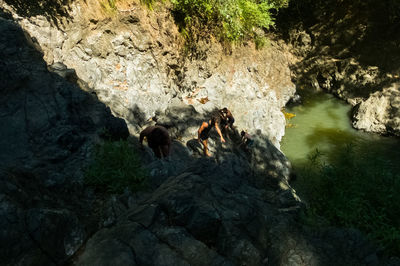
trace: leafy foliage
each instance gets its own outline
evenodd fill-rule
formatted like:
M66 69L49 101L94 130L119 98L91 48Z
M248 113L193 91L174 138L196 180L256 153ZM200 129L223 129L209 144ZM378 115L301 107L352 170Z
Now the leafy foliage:
M288 5L288 0L171 0L173 6L173 10L175 18L185 36L191 38L197 38L205 34L214 34L224 41L237 42L257 38L260 48L263 42L262 36L263 30L268 29L275 24L271 12L273 10L277 10Z
M393 165L387 160L368 149L350 144L343 147L333 162L328 164L323 159L324 155L317 150L309 156L309 163L299 171L298 185L300 190L305 191L305 196L310 204L306 217L306 221L315 223L323 218L332 225L357 228L365 233L389 254L400 254L400 173L393 170Z
M92 164L86 169L85 176L85 183L96 188L97 191L116 193L120 193L127 187L133 191L139 190L144 188L147 174L141 167L141 163L139 158L135 151L130 147L128 142L123 140L115 142L107 141L96 148L95 158Z

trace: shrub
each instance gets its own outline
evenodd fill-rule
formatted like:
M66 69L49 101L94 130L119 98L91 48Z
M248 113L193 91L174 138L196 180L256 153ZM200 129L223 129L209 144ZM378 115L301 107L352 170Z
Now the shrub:
M130 147L128 141L115 141L117 142L107 141L96 147L95 157L93 163L85 170L85 183L90 186L93 186L97 191L115 193L120 193L127 187L132 191L136 191L145 188L146 176L147 176L146 172L142 169L140 159L135 151Z
M257 36L254 38L255 46L256 44L256 49L260 49L264 47L269 45L269 40L265 37L261 36Z
M309 163L299 169L297 185L299 190L303 192L306 199L309 203L306 220L315 222L320 221L322 217L334 226L354 227L365 233L383 249L389 254L400 254L400 193L400 173L393 166L389 160L385 160L385 155L377 153L375 149L368 146L364 147L349 144L341 149L329 164L325 159L323 154L317 151L309 155Z
M183 32L189 32L188 37L195 38L204 35L212 34L218 37L223 41L240 42L249 39L261 38L263 30L268 29L275 24L271 14L271 10L277 10L288 5L288 0L171 0L175 19ZM261 44L260 39L258 39L258 44Z

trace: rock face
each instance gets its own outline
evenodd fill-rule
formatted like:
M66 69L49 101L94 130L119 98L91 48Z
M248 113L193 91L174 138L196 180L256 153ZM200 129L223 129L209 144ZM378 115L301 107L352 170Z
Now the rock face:
M211 160L204 159L194 160L188 164L189 168L180 174L169 178L148 197L140 201L127 210L112 228L106 228L98 232L87 244L85 251L79 259L77 265L108 265L113 264L124 265L204 265L205 263L215 265L233 265L245 263L249 265L259 265L266 259L268 246L272 244L268 239L267 232L277 230L278 225L288 219L289 215L280 212L272 206L275 199L275 190L259 190L247 182L243 175L249 175L248 169L236 164L241 162L228 158L218 166ZM292 205L296 210L296 201L293 199ZM261 234L260 230L266 233Z
M18 24L0 15L0 88L1 92L0 121L0 208L0 260L2 265L47 265L63 263L81 246L93 229L88 228L91 219L88 214L92 199L84 191L80 169L87 159L89 150L94 142L99 131L118 120L112 116L110 110L92 95L83 91L76 85L59 76L66 72L71 73L67 68L58 69L57 74L49 72L41 54L27 41L26 36ZM125 132L127 128L124 122Z
M198 43L198 52L190 55L184 52L182 39L168 9L159 7L156 12L150 12L142 6L135 4L124 6L117 5L114 15L106 17L103 13L98 1L76 1L69 7L70 20L56 18L58 27L54 26L44 15L26 18L17 9L7 6L21 26L27 31L44 53L44 58L49 65L61 63L75 70L82 86L95 92L101 101L108 105L113 113L127 121L131 134L137 134L146 120L165 112L173 100L178 99L182 102L193 105L198 112L204 114L215 108L227 107L234 113L237 127L254 132L260 130L278 147L284 132L285 120L281 110L296 91L291 79L284 45L271 41L269 48L259 51L250 46L233 49L229 55L220 44L213 42Z

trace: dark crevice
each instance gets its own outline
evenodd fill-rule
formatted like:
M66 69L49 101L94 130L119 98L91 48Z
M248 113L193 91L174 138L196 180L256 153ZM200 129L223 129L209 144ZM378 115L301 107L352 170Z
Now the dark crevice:
M28 228L27 217L25 213L24 218L24 222L26 230L26 234L24 235L28 235L30 239L34 244L52 263L56 265L61 265L63 264L59 264L59 262L49 254L49 252L44 249L40 244L34 237L30 231L28 230L29 226Z
M143 224L139 224L142 226L149 232L154 236L162 243L166 245L173 251L174 251L177 256L178 257L185 261L189 264L190 264L190 260L189 262L186 258L185 259L179 251L178 249L173 246L167 241L158 236L156 233L142 225Z
M140 265L137 260L137 257L134 247L133 247L127 242L119 238L115 239L122 244L128 247L130 250L132 254L134 259L135 265Z

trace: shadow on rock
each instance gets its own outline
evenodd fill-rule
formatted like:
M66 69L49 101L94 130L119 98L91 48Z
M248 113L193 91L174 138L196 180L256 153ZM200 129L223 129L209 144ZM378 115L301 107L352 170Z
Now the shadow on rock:
M68 13L66 9L73 0L13 0L5 0L6 3L14 7L19 15L25 17L31 17L39 15L45 16L51 19L55 22L57 21L57 17L62 16L68 16Z
M327 90L345 99L359 97L367 98L372 93L390 85L398 80L400 41L399 36L400 23L399 14L400 5L394 1L384 1L380 2L360 1L348 2L338 5L338 1L297 1L291 2L289 8L281 12L277 20L277 25L286 40L293 45L295 51L302 59L291 67L295 74L296 83L299 88L311 88Z
M83 186L81 169L87 162L92 147L101 134L107 131L107 136L113 139L125 138L129 135L125 122L112 116L111 111L93 95L83 91L76 85L61 77L64 73L73 71L60 67L53 73L49 72L41 54L27 41L28 35L14 22L3 17L1 11L0 22L0 93L0 122L2 126L0 130L0 199L1 203L0 212L0 258L1 264L10 265L59 265L65 263L83 244L87 237L97 229L96 216L93 212L95 196ZM21 11L34 15L38 6L31 1L13 1ZM49 12L56 11L57 7L46 6ZM54 4L61 4L60 1L50 1Z

